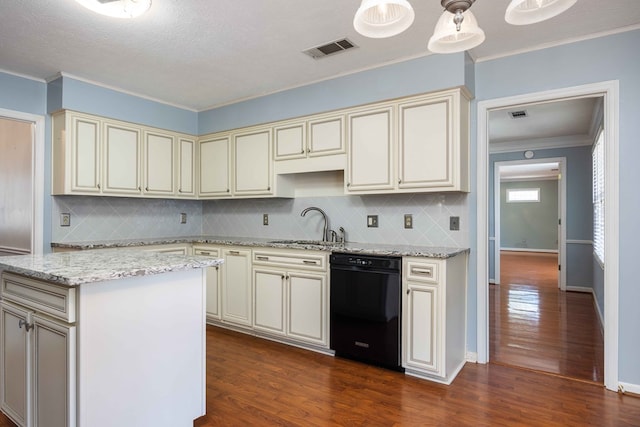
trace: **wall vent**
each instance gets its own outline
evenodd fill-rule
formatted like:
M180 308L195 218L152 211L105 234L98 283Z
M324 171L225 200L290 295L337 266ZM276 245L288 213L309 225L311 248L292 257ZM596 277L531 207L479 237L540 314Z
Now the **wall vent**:
M516 111L513 111L509 112L510 117L513 119L515 119L524 118L528 116L528 114L526 110L520 110Z
M308 55L315 59L319 59L328 56L343 52L346 50L357 47L354 43L349 40L345 38L340 40L335 41L322 45L311 48L303 51L303 53Z

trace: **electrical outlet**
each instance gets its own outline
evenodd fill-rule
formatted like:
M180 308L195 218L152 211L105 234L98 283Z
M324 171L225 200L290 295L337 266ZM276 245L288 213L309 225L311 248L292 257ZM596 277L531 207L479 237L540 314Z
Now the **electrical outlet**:
M269 224L269 215L265 213L264 215L263 213L263 224L264 226L268 226Z
M60 216L60 226L65 227L71 226L70 225L70 213L61 213Z
M186 224L187 222L187 214L185 213L181 213L180 216L180 223L182 224Z
M378 215L368 215L367 218L367 227L372 228L377 228L378 226Z
M460 229L460 218L457 216L451 216L450 219L450 230L455 231L461 230Z
M404 228L407 229L412 229L413 227L413 223L412 214L405 214L404 217Z

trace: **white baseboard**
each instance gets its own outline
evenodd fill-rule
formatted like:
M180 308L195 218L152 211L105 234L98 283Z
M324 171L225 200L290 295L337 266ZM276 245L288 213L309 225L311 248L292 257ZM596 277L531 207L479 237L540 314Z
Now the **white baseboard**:
M546 249L521 248L514 248L502 247L501 246L500 251L519 252L525 252L546 253L558 253L558 250Z
M466 361L472 363L477 363L478 360L478 356L477 352L466 352Z
M635 394L640 395L640 385L634 384L629 383L619 382L618 389L621 393L625 394L626 393L631 393Z
M591 287L577 286L571 286L567 285L566 288L567 291L579 292L588 293L592 293L593 295L593 290Z

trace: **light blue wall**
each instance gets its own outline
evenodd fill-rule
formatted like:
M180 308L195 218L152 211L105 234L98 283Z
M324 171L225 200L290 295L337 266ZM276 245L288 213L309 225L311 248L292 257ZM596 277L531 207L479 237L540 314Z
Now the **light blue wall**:
M500 189L501 193L500 224L501 248L513 249L558 250L558 180L538 180L530 181L501 182ZM536 187L539 191L539 202L506 203L506 195L509 189L528 189Z
M465 85L465 62L466 54L460 53L449 55L432 55L337 78L210 110L199 113L199 135L307 115L389 99Z
M193 135L198 134L198 116L196 112L127 94L64 76L48 84L52 96L49 100L47 112L51 113L60 109L68 109L130 122Z
M633 384L640 384L640 367L636 356L640 350L640 311L636 308L640 297L640 287L636 285L637 243L640 238L640 224L637 220L637 215L640 210L640 197L636 197L640 173L637 162L640 157L640 145L637 141L640 130L640 109L637 104L640 97L640 55L635 54L640 43L640 30L628 32L484 62L476 63L476 98L480 101L618 79L620 87L619 118L619 151L620 209L619 224L620 230L619 255L619 380ZM469 305L476 306L476 284L471 280L469 291ZM467 332L471 349L476 339L475 326ZM475 277L477 260L472 254L470 277ZM472 163L476 162L477 154L473 152ZM471 199L472 211L478 209ZM472 237L476 232L475 227L471 232Z

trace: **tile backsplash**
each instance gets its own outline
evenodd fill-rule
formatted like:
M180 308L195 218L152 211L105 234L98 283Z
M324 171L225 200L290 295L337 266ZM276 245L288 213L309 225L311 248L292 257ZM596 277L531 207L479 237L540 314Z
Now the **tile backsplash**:
M435 246L469 247L469 239L467 194L409 194L349 196L303 197L292 199L247 199L204 201L122 198L79 196L54 196L52 241L61 242L203 235L274 238L319 239L322 233L323 222L320 213L312 211L302 218L300 214L305 207L315 206L324 210L329 218L329 227L337 231L340 226L345 228L347 241L374 243L390 243ZM460 231L449 231L449 216L460 216ZM376 228L367 228L367 215L378 215L380 225ZM60 213L71 213L71 225L67 227L60 226ZM405 229L403 223L405 214L413 215L413 229ZM180 224L180 213L187 213L187 224ZM269 214L269 226L262 225L263 214Z

